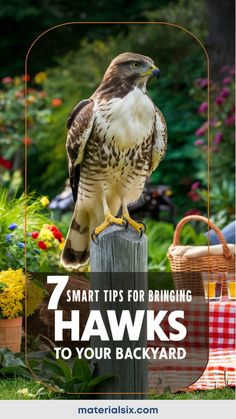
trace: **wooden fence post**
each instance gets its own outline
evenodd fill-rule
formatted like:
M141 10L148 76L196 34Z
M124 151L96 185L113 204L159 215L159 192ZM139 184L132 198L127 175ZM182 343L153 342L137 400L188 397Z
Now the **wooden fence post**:
M119 323L121 312L128 309L133 320L136 310L147 310L147 305L146 298L142 301L136 299L128 301L128 290L131 290L131 294L141 291L146 297L147 285L147 237L144 235L140 238L136 232L131 228L125 229L122 227L113 225L100 234L98 240L97 244L92 242L90 252L91 262L91 289L95 290L99 290L99 301L91 303L91 309L100 311L108 332L110 330L106 312L108 310L115 310ZM116 359L115 353L117 347L121 347L124 354L127 348L131 348L132 353L135 347L146 348L146 325L144 321L138 341L130 341L126 332L122 341L115 341L110 337L110 341L102 341L97 337L92 338L91 348L110 348L113 359L102 359L96 361L98 375L103 375L111 372L115 377L101 385L99 391L104 394L97 396L102 399L141 399L148 398L147 393L147 359ZM124 295L123 301L105 301L103 297L105 290L116 290Z

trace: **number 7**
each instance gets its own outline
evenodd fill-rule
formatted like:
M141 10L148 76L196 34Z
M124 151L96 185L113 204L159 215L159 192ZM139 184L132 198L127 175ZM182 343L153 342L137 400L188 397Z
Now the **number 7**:
M50 284L57 284L52 293L49 301L48 308L49 309L56 310L58 305L59 300L68 282L69 278L69 276L47 276L47 283Z

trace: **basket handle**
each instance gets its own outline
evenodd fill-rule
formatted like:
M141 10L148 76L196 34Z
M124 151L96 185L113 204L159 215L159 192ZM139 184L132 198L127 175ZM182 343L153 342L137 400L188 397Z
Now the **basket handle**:
M173 246L175 246L180 244L179 237L183 226L190 221L194 220L197 221L201 221L209 225L209 226L216 234L223 248L223 254L225 258L230 259L232 256L231 252L223 235L219 228L209 219L205 217L198 215L191 215L183 218L177 225L174 233L173 242Z

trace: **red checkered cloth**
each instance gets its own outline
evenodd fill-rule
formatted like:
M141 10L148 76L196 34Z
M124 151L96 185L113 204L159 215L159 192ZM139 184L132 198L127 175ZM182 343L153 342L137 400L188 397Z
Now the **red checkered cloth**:
M201 351L196 351L196 355L191 366L187 365L182 365L182 367L172 367L168 366L168 362L160 367L158 362L153 360L149 360L148 377L149 391L157 393L160 393L168 389L173 392L178 391L208 390L230 386L235 387L236 383L236 352L232 349L210 349L208 364L202 375L192 384L186 388L186 384L193 382L194 372L195 370L195 377L200 376L202 363L201 356Z
M230 386L235 387L236 383L236 353L234 349L229 350L223 349L211 349L210 353L208 365L200 379L188 388L189 391L198 390L207 390L219 388L222 388L226 386Z
M218 302L209 302L209 345L210 349L235 349L235 330L236 308L236 303L233 301L222 301Z
M235 386L236 382L236 362L235 339L236 302L226 300L218 302L209 302L209 357L207 365L204 372L196 382L188 387L187 391L198 390L205 390L217 388L222 388L226 386ZM192 351L193 357L190 366L188 361L173 365L169 362L160 365L157 361L149 360L149 389L152 391L158 391L162 389L169 388L175 390L181 388L181 383L186 383L186 378L190 383L193 376L193 370L201 374L202 370L204 356L202 354L203 347L205 346L206 319L202 303L198 307L196 298L191 306L183 304L182 309L186 311L185 325L188 331L187 341L185 340L184 346L188 348L192 342ZM150 309L158 310L157 303L152 303ZM152 342L148 341L149 346L158 346L158 342ZM168 331L168 325L165 325L164 330ZM203 337L201 340L201 333ZM181 372L184 372L184 376Z

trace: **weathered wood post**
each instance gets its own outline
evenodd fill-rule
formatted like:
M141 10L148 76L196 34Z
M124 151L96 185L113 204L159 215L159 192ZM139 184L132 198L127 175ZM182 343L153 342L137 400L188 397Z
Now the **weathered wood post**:
M131 228L125 229L121 227L113 225L100 234L97 244L91 243L91 288L95 290L99 290L99 301L91 304L91 309L100 311L109 332L109 324L106 313L107 310L115 310L119 324L121 314L123 310L129 310L133 321L137 310L146 310L147 306L146 299L133 298L128 302L128 290L132 290L130 294L134 296L133 292L134 290L137 298L137 292L141 291L146 297L147 285L147 237L144 235L140 238L136 232ZM146 325L144 321L138 341L129 339L127 331L122 341L116 341L109 335L110 341L101 341L99 337L94 337L91 343L91 347L105 347L111 349L111 359L103 359L97 360L97 372L100 376L111 372L115 377L101 385L99 398L106 399L134 399L147 398L147 359L117 359L116 354L116 348L121 347L124 354L127 348L130 348L132 352L136 347L146 348ZM109 298L109 302L104 300L104 290L117 291L123 295L123 301L119 301L119 298L115 299Z

